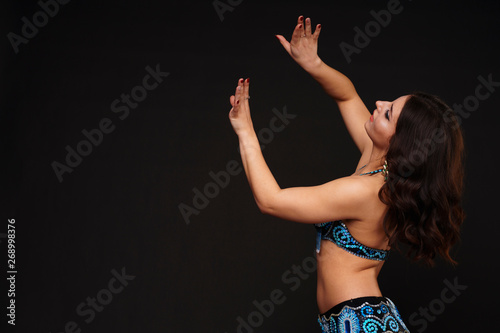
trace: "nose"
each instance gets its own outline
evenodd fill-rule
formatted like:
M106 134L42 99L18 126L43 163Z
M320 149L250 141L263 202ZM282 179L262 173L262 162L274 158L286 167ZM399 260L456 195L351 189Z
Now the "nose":
M382 101L378 100L377 102L376 100L376 104L375 102L378 111L382 111L380 110L384 108L384 104L385 105L389 102L385 101Z

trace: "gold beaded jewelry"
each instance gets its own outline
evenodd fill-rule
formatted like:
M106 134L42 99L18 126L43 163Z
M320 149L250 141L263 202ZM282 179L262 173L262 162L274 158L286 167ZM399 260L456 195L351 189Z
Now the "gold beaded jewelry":
M385 160L384 163L382 173L384 176L384 181L387 181L389 173L388 168L387 160Z

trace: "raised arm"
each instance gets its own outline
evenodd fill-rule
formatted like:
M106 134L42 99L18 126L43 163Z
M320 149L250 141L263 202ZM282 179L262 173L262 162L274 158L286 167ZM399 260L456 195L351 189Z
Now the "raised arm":
M351 177L342 178L317 186L281 189L271 172L262 154L259 142L253 127L248 100L249 81L240 79L234 95L229 98L232 108L229 113L229 118L239 140L240 152L245 172L256 202L261 212L292 221L306 223L317 223L346 218L359 218L374 208L366 204L369 197L375 194L370 192L370 187L363 183L367 178L359 177L355 179Z
M327 94L331 96L337 103L344 121L349 132L360 152L371 146L372 143L364 128L364 124L370 117L370 113L357 93L355 88L351 81L343 74L325 64L319 57L317 52L318 40L321 29L321 25L317 25L313 34L309 17L305 20L301 15L293 32L291 41L289 42L281 35L276 35L285 49L295 61L315 79L320 84Z

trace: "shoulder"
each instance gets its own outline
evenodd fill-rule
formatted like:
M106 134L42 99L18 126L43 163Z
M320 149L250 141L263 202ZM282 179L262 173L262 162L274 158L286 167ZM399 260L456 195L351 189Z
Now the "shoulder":
M385 205L379 198L379 192L384 183L384 179L382 173L375 173L377 174L360 176L358 175L354 175L338 179L339 181L339 188L342 187L343 198L344 202L349 201L352 205L357 207L356 211L360 214L356 214L360 217L369 215L385 207Z
M370 185L371 182L366 180L367 177L351 175L352 176L348 176L336 179L330 182L331 188L337 190L342 190L342 193L350 195L366 196L370 191L371 186Z
M353 214L353 218L363 216L370 210L381 204L381 202L378 197L378 193L383 183L383 178L377 175L367 176L350 176L339 178L328 183L327 190L330 194L326 196L331 201L340 204L344 207Z
M329 183L335 183L337 187L341 187L347 191L351 192L359 192L360 195L365 194L369 194L380 187L383 183L383 176L379 173L360 175L360 174L371 171L369 170L363 170L359 171L355 174L339 178L332 181Z

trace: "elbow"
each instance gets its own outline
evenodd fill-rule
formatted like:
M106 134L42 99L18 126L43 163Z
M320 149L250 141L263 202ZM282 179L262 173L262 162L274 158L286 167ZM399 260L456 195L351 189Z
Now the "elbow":
M258 207L261 213L267 215L271 215L271 211L270 207L262 204L258 202L257 203Z
M261 213L268 215L275 215L279 205L280 201L278 197L278 195L281 190L280 189L275 192L265 195L256 196L254 197L257 205Z
M272 213L273 211L272 206L265 202L260 201L256 201L258 207L261 213L267 215L273 215Z

